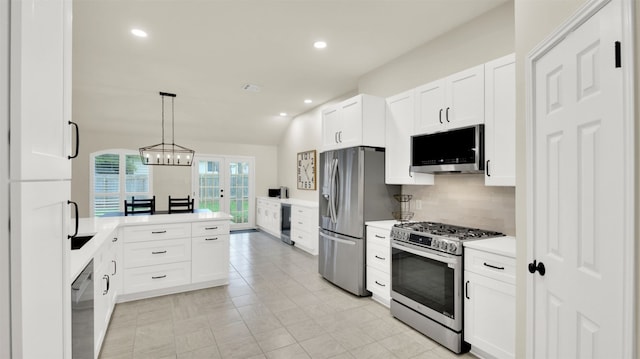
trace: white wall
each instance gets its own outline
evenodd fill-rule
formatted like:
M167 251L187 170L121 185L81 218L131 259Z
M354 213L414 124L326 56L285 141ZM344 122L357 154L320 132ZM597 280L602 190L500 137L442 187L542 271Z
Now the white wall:
M81 132L80 156L73 161L72 199L79 204L81 217L89 216L89 198L90 191L89 184L90 178L89 157L90 153L102 150L118 148L136 150L140 147L158 143L160 139L151 135L129 134L115 133L111 134L102 132L98 133L82 130L82 119L74 119L79 121ZM237 156L251 156L255 158L255 169L256 177L255 192L256 196L267 196L267 188L277 186L278 166L277 147L273 146L238 144L196 141L187 139L181 139L178 144L194 149L197 154ZM153 166L153 191L156 196L157 209L167 209L167 195L178 196L185 196L191 192L191 167L172 167Z
M0 354L0 358L10 358L10 320L10 280L9 271L10 267L9 254L9 231L8 227L9 219L9 146L6 135L9 130L9 34L10 25L9 1L1 1L0 6L0 111L0 152L2 156L0 160L0 319Z

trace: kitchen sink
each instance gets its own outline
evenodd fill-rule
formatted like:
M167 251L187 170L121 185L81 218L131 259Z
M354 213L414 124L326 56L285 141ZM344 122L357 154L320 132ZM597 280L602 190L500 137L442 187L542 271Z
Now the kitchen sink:
M81 248L90 240L95 236L93 235L85 235L83 236L76 236L71 238L71 250L76 250Z

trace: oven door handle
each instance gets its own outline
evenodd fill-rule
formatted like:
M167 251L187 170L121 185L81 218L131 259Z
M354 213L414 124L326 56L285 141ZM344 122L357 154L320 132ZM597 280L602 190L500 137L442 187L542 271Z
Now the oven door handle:
M392 247L412 254L423 257L453 265L457 264L457 259L450 257L436 254L418 250L399 243L392 243ZM393 255L392 260L393 262Z

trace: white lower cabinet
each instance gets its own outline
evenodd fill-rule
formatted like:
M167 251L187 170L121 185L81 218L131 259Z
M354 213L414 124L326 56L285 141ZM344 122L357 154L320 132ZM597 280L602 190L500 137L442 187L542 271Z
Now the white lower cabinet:
M124 292L127 294L155 290L189 284L191 280L191 261L164 264L127 269L124 274Z
M483 358L515 358L515 291L515 258L508 257L465 247L465 263L464 280L465 284L464 313L464 340L472 345L471 352L476 355Z
M318 255L318 243L319 239L318 228L318 209L315 208L293 205L291 209L291 240L295 241L295 246L313 255Z
M391 298L391 253L390 230L371 226L369 225L366 230L366 276L367 290L371 292L373 299L388 307L389 307Z
M256 224L258 228L276 237L280 237L281 231L281 208L280 199L257 198L256 215Z
M193 237L191 246L192 250L191 266L192 278L192 283L203 282L228 278L229 272L229 235L227 230L227 234L211 234L207 236Z

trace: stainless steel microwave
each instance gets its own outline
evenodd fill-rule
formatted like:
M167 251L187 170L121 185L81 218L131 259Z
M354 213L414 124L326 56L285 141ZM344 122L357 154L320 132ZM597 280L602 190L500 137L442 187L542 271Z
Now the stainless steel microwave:
M447 131L421 135L412 136L411 141L411 171L415 172L430 173L450 172L473 173L483 172L485 167L484 160L484 125L481 124L468 127L452 129Z

